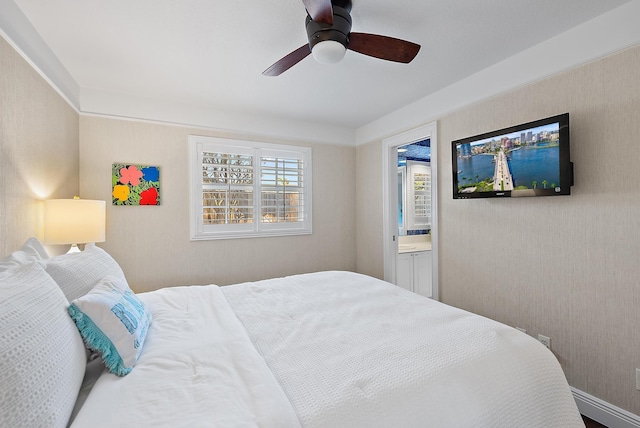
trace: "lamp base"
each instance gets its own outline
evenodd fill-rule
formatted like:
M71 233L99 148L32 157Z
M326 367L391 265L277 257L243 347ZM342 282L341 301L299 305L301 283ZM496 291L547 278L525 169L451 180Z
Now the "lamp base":
M69 250L66 254L77 253L81 252L81 251L77 245L78 244L72 244L70 249Z

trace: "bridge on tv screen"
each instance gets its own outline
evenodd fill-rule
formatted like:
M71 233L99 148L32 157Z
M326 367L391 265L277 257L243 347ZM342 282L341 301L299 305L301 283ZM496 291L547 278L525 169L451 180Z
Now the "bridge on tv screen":
M493 191L509 191L513 190L513 178L508 165L506 153L505 153L504 149L500 149L500 150L495 156L495 163L494 178Z

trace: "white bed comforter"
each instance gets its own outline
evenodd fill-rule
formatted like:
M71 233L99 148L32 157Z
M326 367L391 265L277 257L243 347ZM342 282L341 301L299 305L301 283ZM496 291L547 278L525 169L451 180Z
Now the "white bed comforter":
M221 428L246 427L284 428L300 426L292 407L272 374L249 340L247 333L234 314L217 285L168 288L139 295L152 313L153 319L140 359L131 373L123 378L105 372L97 381L72 424L72 428L161 427L217 427Z
M557 428L584 427L556 357L534 339L499 323L439 303L370 277L344 272L324 272L223 287L211 286L180 287L139 294L153 314L153 322L141 356L133 372L122 379L105 372L98 380L71 427L294 427L323 428L500 427Z
M563 373L553 354L534 339L500 323L424 298L382 281L356 274L341 272L318 273L223 287L225 296L248 331L251 339L291 401L302 425L309 428L355 427L434 427L439 428L462 427L526 427L555 428L584 427Z

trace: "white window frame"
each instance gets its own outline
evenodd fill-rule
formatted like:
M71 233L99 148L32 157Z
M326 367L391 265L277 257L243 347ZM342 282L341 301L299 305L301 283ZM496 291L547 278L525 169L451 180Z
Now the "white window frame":
M312 149L307 147L272 144L268 143L203 136L189 135L190 211L190 237L191 241L204 240L247 238L312 234ZM205 225L202 216L203 209L202 152L208 152L227 153L251 153L253 157L253 223ZM302 221L290 222L261 222L261 214L262 192L260 166L262 157L274 157L282 159L295 159L302 160L303 164L302 196L303 216Z

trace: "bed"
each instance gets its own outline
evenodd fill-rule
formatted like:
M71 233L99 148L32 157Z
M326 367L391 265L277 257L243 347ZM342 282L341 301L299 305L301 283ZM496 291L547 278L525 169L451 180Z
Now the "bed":
M415 294L375 278L349 272L319 272L221 287L214 285L172 287L133 296L122 294L146 315L137 324L146 333L125 373L114 374L106 359L85 352L86 339L71 309L86 311L83 304L105 284L122 284L125 278L117 263L102 249L90 245L83 253L49 258L33 240L0 263L0 334L1 426L140 427L471 427L584 427L563 372L553 354L534 339L510 327ZM47 330L38 335L38 343L15 347L18 340L32 334L28 330L42 328L31 311L42 313L45 302ZM52 338L64 331L66 339ZM23 309L16 316L16 301Z

